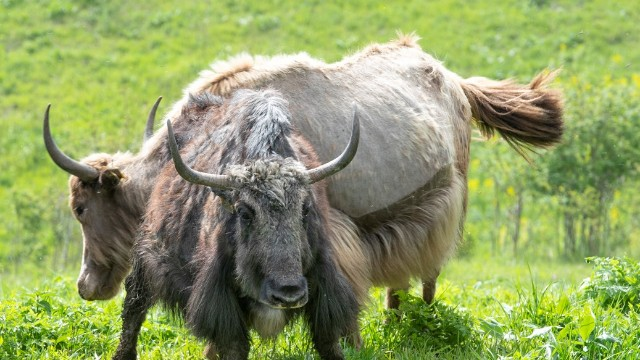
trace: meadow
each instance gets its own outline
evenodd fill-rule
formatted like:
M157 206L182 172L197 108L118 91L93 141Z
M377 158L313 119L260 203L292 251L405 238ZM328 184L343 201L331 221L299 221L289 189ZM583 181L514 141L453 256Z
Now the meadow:
M146 113L159 94L165 99L158 112L163 113L182 96L182 89L212 62L243 52L266 55L303 51L331 63L371 43L390 41L398 31L421 35L420 46L462 77L512 78L526 83L541 69L563 69L553 85L565 93L566 140L558 148L532 155L529 164L499 139L473 141L469 180L470 198L463 245L439 278L435 305L426 306L410 291L400 314L383 310L383 289L373 289L371 303L360 316L365 345L361 351L346 347L348 359L385 359L476 358L515 359L640 358L640 333L637 328L640 282L640 197L637 193L640 149L640 6L634 1L507 0L502 2L445 0L389 2L379 1L326 2L318 1L217 1L212 3L167 1L160 4L85 0L0 0L0 269L0 359L110 358L118 342L122 296L107 302L84 302L77 294L74 283L82 253L80 228L67 206L67 175L53 164L46 153L41 139L42 115L50 102L55 141L76 159L95 152L137 151L141 144ZM161 309L154 309L143 327L139 348L142 359L201 358L203 345ZM302 323L295 323L273 342L255 339L251 358L295 359L316 357Z

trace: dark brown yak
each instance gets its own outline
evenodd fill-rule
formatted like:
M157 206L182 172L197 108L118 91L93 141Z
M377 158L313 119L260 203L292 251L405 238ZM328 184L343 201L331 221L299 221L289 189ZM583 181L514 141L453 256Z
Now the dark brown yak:
M184 316L194 334L209 341L208 357L227 359L247 359L249 351L249 328L254 327L262 337L276 336L294 315L303 314L310 326L315 347L323 359L343 359L338 339L357 326L358 305L353 290L334 262L326 230L329 210L325 190L317 182L341 170L352 160L358 146L359 126L355 112L352 136L345 151L333 161L319 166L310 144L292 129L286 101L272 90L258 92L245 90L236 92L227 102L207 93L190 99L181 113L179 122L200 117L212 118L202 128L202 134L185 146L186 157L193 166L213 174L192 171L180 157L170 123L168 128L171 148L178 173L193 184L184 181L169 164L162 171L153 190L140 236L134 246L134 267L126 282L127 293L123 313L123 333L115 359L134 359L136 339L147 310L157 300Z
M415 36L401 36L398 40L385 44L375 44L337 63L327 64L303 54L270 58L242 56L225 63L217 63L186 89L185 93L208 93L227 96L238 88L275 88L289 101L295 127L311 142L321 161L329 160L346 139L346 134L335 133L349 116L351 102L356 100L361 107L362 144L357 157L349 167L327 181L328 198L331 205L329 234L334 252L340 256L340 265L353 284L359 299L364 299L370 285L384 285L399 289L407 287L412 276L423 279L423 298L430 302L433 298L438 273L455 249L460 237L466 208L467 188L466 182L472 121L489 137L496 131L519 151L529 146L546 147L559 142L562 132L562 105L559 92L544 87L554 74L540 74L528 85L478 78L462 79L420 49ZM102 217L82 220L85 243L84 270L92 262L100 265L88 278L95 282L85 287L101 291L85 292L86 299L112 297L125 272L112 269L128 268L130 259L126 250L131 247L135 226L125 227L118 224L138 223L158 171L168 160L166 149L166 126L159 130L138 155L94 155L82 162L102 173L117 170L126 181L117 182L110 192L100 191L99 176L87 178L72 176L70 180L72 209L81 206ZM178 140L191 138L200 130L201 118L184 123L179 119L180 110L187 101L186 95L167 115L173 120ZM396 306L395 298L388 297L389 305Z

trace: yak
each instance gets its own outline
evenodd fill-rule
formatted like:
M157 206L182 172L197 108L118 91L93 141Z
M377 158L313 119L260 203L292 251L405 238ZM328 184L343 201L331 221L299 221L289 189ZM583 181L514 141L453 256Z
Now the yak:
M181 113L182 118L208 117L215 118L204 123L202 134L184 145L187 161L205 172L193 170L182 161L169 119L167 123L169 143L175 166L168 163L156 179L140 234L134 245L133 271L126 280L122 338L114 359L131 359L136 357L136 338L148 307L159 301L184 316L194 334L209 341L208 357L226 359L247 359L249 351L249 329L254 327L261 336L274 337L292 317L302 313L309 324L315 348L323 359L342 359L343 355L338 340L357 325L358 307L354 291L335 263L326 230L329 206L322 180L342 170L355 156L359 141L359 123L354 107L352 136L344 152L329 163L319 165L312 147L292 126L286 101L274 90L239 90L226 100L206 93L191 98Z
M357 157L349 167L327 180L327 194L331 207L328 233L341 268L354 286L358 298L364 298L371 285L389 286L387 306L398 306L393 290L407 287L412 276L423 280L423 299L432 301L439 271L453 253L460 239L467 205L467 175L473 122L487 138L497 132L521 154L529 147L548 147L560 141L563 129L561 93L545 86L554 76L555 72L539 74L527 85L478 77L464 79L450 71L420 48L415 35L403 35L388 44L374 44L336 63L327 64L304 53L271 57L238 56L227 62L217 62L185 89L185 96L174 105L165 117L173 121L178 141L193 138L204 124L201 118L180 120L180 112L190 94L209 93L225 97L239 89L275 88L288 100L294 126L308 139L322 162L329 161L347 135L335 132L349 115L352 100L361 105L362 144ZM130 251L135 233L135 224L139 224L153 183L170 156L166 148L167 129L163 125L137 154L95 154L80 162L68 158L57 148L47 147L52 157L61 157L78 166L60 166L70 173L70 204L82 225L84 238L83 270L78 281L79 292L86 299L103 299L113 297L131 264ZM86 172L76 171L77 167L94 169ZM46 127L45 138L51 137Z

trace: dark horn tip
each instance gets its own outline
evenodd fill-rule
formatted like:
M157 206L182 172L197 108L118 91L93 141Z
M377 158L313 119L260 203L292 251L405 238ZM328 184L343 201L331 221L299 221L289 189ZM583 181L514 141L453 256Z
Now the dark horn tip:
M86 164L74 160L62 152L57 146L51 135L49 123L49 111L52 104L48 104L45 112L43 124L43 135L45 147L50 157L56 165L70 174L76 176L84 181L90 181L98 178L99 174L98 170Z
M333 160L314 169L309 170L308 174L312 183L319 181L340 171L350 164L356 154L359 145L360 135L360 123L359 119L358 108L355 102L352 102L352 130L349 142L341 154Z
M170 151L175 162L175 156L179 157L179 152L175 136L173 129L171 120L167 119L166 123L168 134L168 139Z
M234 185L230 179L225 175L210 174L194 170L185 164L179 152L172 126L170 118L166 121L168 136L168 143L175 168L179 175L186 180L193 183L220 189L231 189Z
M48 122L48 116L50 111L51 105L51 103L49 103L46 108L45 113L45 122Z
M174 135L173 134L172 124L170 119L167 119L166 124L170 135Z
M155 118L157 110L159 104L163 98L162 96L159 96L157 100L156 100L149 113L146 124L143 139L143 143L147 142L153 135L154 129Z

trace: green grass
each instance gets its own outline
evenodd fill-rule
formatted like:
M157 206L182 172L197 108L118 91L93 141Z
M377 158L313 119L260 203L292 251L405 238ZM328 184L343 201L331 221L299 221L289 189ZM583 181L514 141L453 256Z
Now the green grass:
M359 351L345 345L345 352L349 359L465 359L507 358L520 359L545 358L561 359L588 358L635 358L640 355L640 332L636 325L640 318L637 312L638 298L627 298L612 302L603 301L599 296L605 296L615 289L614 285L639 275L638 264L629 260L596 259L593 266L583 264L569 265L555 263L520 265L495 263L488 266L482 259L469 260L453 260L441 277L435 303L428 306L415 296L415 288L404 296L400 312L389 312L383 308L383 289L373 289L370 305L361 313L361 328L365 346ZM120 323L119 319L122 297L107 302L85 302L78 298L71 278L59 277L30 289L18 289L0 302L0 359L26 359L107 358L113 354L117 345ZM201 356L203 344L190 335L179 320L173 319L158 308L154 308L142 328L138 349L142 359L197 358ZM262 340L253 335L251 359L293 359L317 358L304 324L297 320L273 341ZM589 278L589 288L582 286L584 278ZM615 274L605 279L600 276L603 272Z

